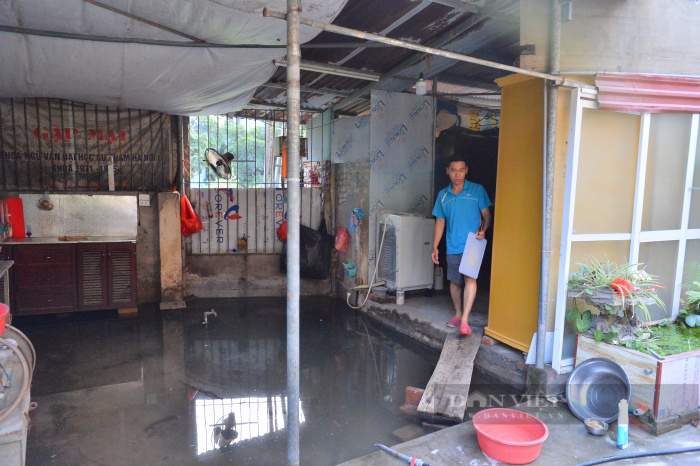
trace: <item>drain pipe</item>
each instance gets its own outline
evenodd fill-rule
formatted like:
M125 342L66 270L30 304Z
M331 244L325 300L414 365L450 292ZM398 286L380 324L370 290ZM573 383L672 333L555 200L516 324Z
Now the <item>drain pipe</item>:
M299 341L300 326L299 311L300 289L300 176L299 171L300 81L300 69L301 55L299 41L300 0L287 0L287 122L288 166L287 180L288 196L287 284L287 434L287 465L298 466L300 462L299 439L300 358Z
M547 89L545 94L546 120L546 143L544 154L542 229L541 258L541 267L538 312L536 354L536 369L544 369L548 298L549 276L551 253L551 240L553 193L554 165L556 142L557 112L558 100L558 87L552 82L545 82ZM559 0L551 0L550 11L551 18L550 23L549 74L558 76L560 65L561 11Z

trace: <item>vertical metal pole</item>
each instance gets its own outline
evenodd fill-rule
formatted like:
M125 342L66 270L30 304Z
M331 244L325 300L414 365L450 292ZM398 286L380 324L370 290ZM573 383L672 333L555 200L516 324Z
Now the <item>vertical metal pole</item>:
M543 211L541 255L541 269L537 329L536 368L544 369L546 337L550 261L551 253L551 239L554 171L554 163L556 143L557 111L558 101L558 87L550 84L547 88L546 99L547 124L545 156L543 179ZM558 0L551 0L550 14L551 18L550 28L549 73L553 75L559 75L561 22L561 8Z
M287 441L288 465L295 466L300 464L299 445L299 398L300 394L299 361L299 309L300 287L300 189L299 163L300 93L300 65L301 57L299 43L300 0L287 0L287 126L288 162L287 166L288 196L288 232L287 255L287 357L288 437Z

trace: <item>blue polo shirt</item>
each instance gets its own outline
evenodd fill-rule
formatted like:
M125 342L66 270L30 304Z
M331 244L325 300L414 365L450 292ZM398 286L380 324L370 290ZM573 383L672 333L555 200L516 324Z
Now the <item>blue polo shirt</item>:
M487 193L482 185L465 180L464 187L458 195L453 194L451 183L439 192L432 213L434 217L446 219L447 240L447 254L462 254L464 249L469 232L476 232L481 223L481 210L492 205Z

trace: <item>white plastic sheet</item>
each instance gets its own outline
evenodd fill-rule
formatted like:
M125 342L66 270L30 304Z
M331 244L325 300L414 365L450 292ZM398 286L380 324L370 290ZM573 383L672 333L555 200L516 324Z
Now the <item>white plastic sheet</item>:
M46 37L0 32L0 97L53 97L103 105L154 110L170 114L193 115L220 114L239 110L248 102L257 86L269 79L275 69L272 60L286 55L286 49L229 49L172 47L138 44L125 44ZM105 4L212 43L286 45L286 21L262 17L263 6L286 11L286 2L282 0L156 0L148 1L102 0ZM115 37L151 39L190 42L186 38L126 17L80 0L0 0L0 24L7 26ZM304 16L330 23L344 5L345 0L313 0L304 4ZM299 40L306 42L318 34L319 30L302 26Z
M375 90L371 91L370 152L369 220L370 224L369 239L370 246L369 257L370 271L372 269L379 244L377 237L376 223L378 215L383 211L390 211L429 216L433 206L431 187L434 162L433 141L433 117L434 101L432 97Z

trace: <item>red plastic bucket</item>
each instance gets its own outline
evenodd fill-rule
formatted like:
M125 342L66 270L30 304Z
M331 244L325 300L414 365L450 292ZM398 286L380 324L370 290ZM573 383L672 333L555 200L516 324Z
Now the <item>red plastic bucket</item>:
M6 320L10 313L10 308L6 304L0 303L0 335L4 335Z
M477 433L478 444L486 455L495 460L511 464L525 464L533 462L538 457L543 443L548 437L548 428L543 422L531 415L517 410L502 408L494 408L480 411L472 417L472 421Z

